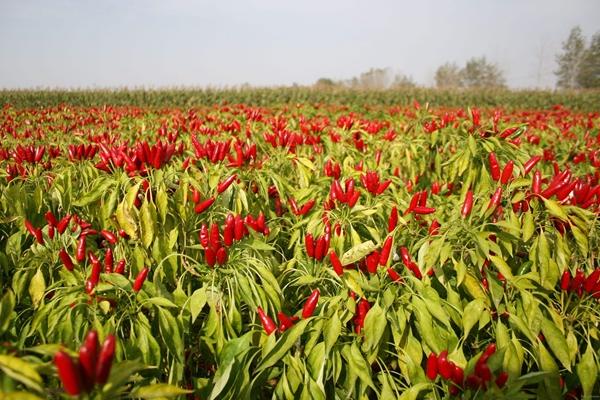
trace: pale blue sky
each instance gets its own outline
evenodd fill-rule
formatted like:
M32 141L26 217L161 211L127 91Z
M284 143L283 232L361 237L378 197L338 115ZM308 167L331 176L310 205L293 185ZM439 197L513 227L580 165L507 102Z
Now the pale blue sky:
M246 83L257 85L290 84L311 84L320 77L343 79L358 75L372 67L390 67L411 77L419 84L431 86L436 68L447 60L462 64L470 57L484 55L503 69L509 85L513 87L554 86L555 55L572 27L579 24L587 37L600 30L600 0L455 0L395 1L311 0L299 1L267 0L230 1L152 0L0 0L0 88L61 87L93 87L222 86Z

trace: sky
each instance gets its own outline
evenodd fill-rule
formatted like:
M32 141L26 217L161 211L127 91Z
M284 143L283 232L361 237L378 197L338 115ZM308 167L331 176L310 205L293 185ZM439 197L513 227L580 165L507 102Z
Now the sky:
M271 85L312 84L319 78L348 79L372 68L388 68L411 77L418 85L433 85L436 68L446 62L454 62L461 66L470 58L484 56L503 70L508 85L513 88L554 87L555 57L573 26L579 25L587 39L600 30L600 1L596 0L369 0L306 0L302 1L270 0L195 0L0 0L0 88L65 88L170 87L174 86L223 87L247 84L260 86Z

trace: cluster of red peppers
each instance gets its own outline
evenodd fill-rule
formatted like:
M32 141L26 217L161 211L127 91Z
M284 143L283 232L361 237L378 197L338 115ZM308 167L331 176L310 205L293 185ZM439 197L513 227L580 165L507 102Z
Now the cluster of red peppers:
M246 143L242 144L240 141L236 141L233 146L234 147L235 157L228 153L227 157L229 161L228 167L234 167L241 168L245 163L249 163L257 158L257 149L255 143L250 144Z
M278 312L277 317L279 321L279 328L276 324L264 311L261 307L257 307L257 312L262 325L267 335L271 335L274 331L279 330L280 334L293 326L296 321L300 318L297 316L289 316L282 312L283 311ZM320 291L315 288L304 303L301 315L303 319L309 318L313 315L318 303L320 295Z
M92 391L95 385L102 386L107 382L113 362L115 352L116 340L115 336L111 334L108 335L100 348L97 331L91 330L87 335L79 351L79 355L78 359L74 359L65 351L61 350L55 354L54 361L60 379L64 389L67 394L74 396Z
M308 257L313 258L318 261L322 261L325 256L329 250L330 246L331 228L329 224L325 224L325 233L322 235L316 238L310 233L305 235L305 247Z
M489 383L493 378L492 372L487 364L488 359L496 352L496 345L493 343L488 345L476 363L473 373L469 375L465 378L463 369L447 358L448 354L447 350L442 351L439 355L432 353L428 356L426 363L426 374L427 378L433 381L440 375L442 379L454 383L449 388L450 394L454 396L458 395L465 386L474 390L486 390ZM503 387L508 379L508 375L506 371L501 371L495 378L495 383L499 388Z
M437 210L432 207L427 207L427 202L428 194L427 190L423 190L425 191L416 192L412 197L408 207L404 214L405 215L412 213L416 215L424 215L433 213Z
M329 201L325 205L325 209L331 209L335 207L335 201L347 204L351 209L356 204L360 196L360 192L355 189L355 183L353 178L346 179L343 189L338 179L334 179L331 185L329 196Z
M110 173L117 168L123 168L131 176L138 175L145 176L148 172L148 167L152 167L158 169L169 162L173 155L183 153L184 146L181 142L177 148L175 143L164 143L160 140L152 146L146 141L137 142L134 147L126 144L109 147L101 142L99 154L101 160L94 166L103 171Z
M81 160L86 160L93 159L99 149L97 145L92 143L87 145L82 143L77 145L71 144L68 145L68 157L70 161Z
M192 133L191 137L191 141L195 152L196 158L201 159L205 159L213 164L221 162L225 159L228 154L229 154L232 140L231 139L224 141L215 141L208 139L204 144L200 143L196 135Z
M353 319L354 328L356 333L359 334L362 330L364 326L364 322L367 314L371 307L370 303L365 298L361 298L357 303L356 308L356 313ZM356 297L355 293L351 293L352 297Z
M389 186L391 184L391 180L389 179L385 181L381 182L379 176L376 171L367 171L366 173L361 175L360 178L361 182L365 188L368 192L375 196L382 194Z
M334 162L330 159L328 159L324 164L324 172L326 176L331 177L337 180L340 177L341 173L341 167L339 163L335 162Z
M296 201L293 197L288 198L288 202L293 213L297 216L302 216L306 214L312 209L315 204L315 200L311 199L303 205L299 206Z
M574 276L571 273L567 268L563 273L561 278L560 285L561 290L571 293L576 293L578 297L582 297L584 292L596 298L600 298L600 268L597 268L586 277L584 272L580 269L577 270Z

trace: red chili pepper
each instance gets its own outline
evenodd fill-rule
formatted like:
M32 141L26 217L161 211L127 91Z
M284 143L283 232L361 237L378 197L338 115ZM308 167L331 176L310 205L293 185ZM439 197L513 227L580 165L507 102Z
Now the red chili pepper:
M403 246L400 250L402 260L406 267L409 267L411 263L411 260L410 255L407 248Z
M488 155L488 158L490 166L490 170L492 178L495 182L499 180L501 175L500 172L500 168L496 156L494 152L490 152Z
M429 207L416 206L412 211L415 214L422 215L434 213L436 210L435 208Z
M233 216L231 213L227 215L226 220L225 226L223 230L223 241L225 245L226 246L230 246L233 244L234 238L235 221Z
M463 385L464 377L464 371L460 366L456 365L454 365L454 370L452 376L452 380L456 385L461 386Z
M307 254L310 257L314 257L315 253L315 249L313 236L310 233L305 235L305 246Z
M265 314L265 313L261 307L258 307L257 310L258 315L264 330L269 335L274 332L277 328L276 324L273 321L269 316Z
M468 190L464 201L461 210L461 214L463 219L470 215L473 205L473 194L472 190Z
M592 293L593 290L598 282L598 280L600 277L600 268L596 268L587 278L584 282L583 286L584 290L588 293Z
M199 192L196 188L192 188L192 201L196 204L200 202L201 198L200 190Z
M125 271L125 267L126 263L125 259L121 259L123 260L120 260L114 270L114 272L119 274L123 275Z
M453 363L449 362L447 359L448 350L443 350L438 357L438 370L443 379L448 380L452 377L454 369Z
M398 222L398 210L396 206L393 206L392 211L391 209L390 215L388 219L388 232L392 232L396 227Z
M417 206L424 207L425 207L427 202L428 196L428 191L426 190L424 190L420 192L419 191L418 202Z
M484 363L477 363L475 367L475 373L480 377L483 382L487 382L490 381L492 376L491 371L488 365Z
M31 235L35 237L37 242L41 244L43 244L43 238L41 229L34 227L32 223L28 220L24 221L26 229L28 230Z
M108 334L104 342L100 351L96 368L96 381L99 385L103 385L107 382L109 374L111 369L115 351L116 339L114 335Z
M220 239L219 226L215 223L214 222L211 226L209 234L209 246L216 252L221 246Z
M360 192L356 191L350 196L347 202L348 206L351 208L353 208L356 204L360 196Z
M320 293L318 289L314 289L311 294L306 301L303 307L302 314L302 318L306 319L312 316L317 305L319 299Z
M568 291L570 287L571 279L572 277L570 272L567 268L563 273L561 278L561 282L560 286L563 291Z
M79 351L79 362L82 368L84 382L83 382L87 390L91 389L95 383L96 375L96 369L99 343L98 340L98 335L96 331L92 329L87 336Z
M216 262L220 265L226 264L228 256L227 250L225 247L221 247L215 252Z
M61 350L54 355L54 362L58 371L59 377L66 392L70 395L75 396L80 394L82 388L82 384L78 369L76 365L68 354Z
M369 273L374 274L377 272L377 267L379 263L380 257L380 253L376 250L369 254L366 258L367 269Z
M105 239L112 245L116 244L118 239L117 238L115 234L107 230L101 230L100 233L101 236Z
M292 210L292 211L295 215L299 215L300 212L296 201L294 198L290 197L288 200L288 202Z
M314 248L314 258L319 261L322 260L325 254L327 249L325 247L325 238L322 236L316 240Z
M76 249L76 258L77 262L81 263L85 260L86 250L86 236L80 236L78 240L78 243Z
M500 388L502 388L505 384L507 381L509 376L507 372L506 371L502 371L497 377L495 381L496 385Z
M527 175L535 166L542 158L542 156L538 156L540 155L536 156L532 156L524 165L524 175Z
M500 185L496 190L492 196L488 205L487 209L490 210L490 209L495 210L500 204L502 196L502 188Z
M217 188L217 192L220 194L229 188L229 187L237 177L237 174L233 174L227 178L222 182L218 184Z
M45 218L49 226L54 227L56 227L57 223L57 221L54 215L51 210L50 210L45 213Z
M507 184L512 178L513 171L514 165L514 161L510 160L505 166L502 172L501 179L501 183L503 184Z
M71 258L65 249L64 248L59 251L59 256L63 264L68 271L73 271L74 267L73 262Z
M390 255L393 241L393 237L392 236L388 236L385 241L382 247L382 250L380 255L379 264L383 266L387 265L388 260Z
M387 268L387 271L388 275L392 281L397 282L401 281L402 279L402 278L394 269L390 267L391 268Z
M435 353L431 352L427 359L426 370L426 375L429 380L435 380L437 376L438 372L438 358Z
M279 331L282 333L293 326L296 320L299 318L295 316L291 317L288 316L284 313L280 311L277 315L278 316L279 324Z
M93 287L94 287L98 284L100 276L101 270L101 265L99 260L90 252L90 258L92 266L92 268L89 280L91 283Z
M329 257L334 271L338 276L342 276L343 274L343 268L342 264L334 250L329 251Z
M536 170L533 177L532 181L532 185L531 189L532 193L533 193L537 195L541 193L541 172L538 170Z
M429 236L434 236L438 234L439 233L440 223L436 220L438 219L434 219L431 223L428 232Z
M210 268L214 267L214 266L216 262L216 254L215 250L211 247L207 247L205 250L205 260L207 264Z
M114 262L112 249L108 248L105 255L104 263L105 269L105 273L112 273L113 271L113 264Z
M203 212L209 208L215 202L215 198L211 197L197 204L194 209L197 214L199 214Z
M241 216L240 215L236 215L234 219L234 237L236 241L240 241L244 236L244 222Z
M140 291L147 277L149 271L149 267L144 267L138 274L135 279L133 285L133 291L136 293Z
M580 295L582 291L582 287L585 277L583 271L579 269L577 269L575 276L571 281L571 285L569 289L570 292L575 292L579 295Z
M315 201L314 199L310 199L308 202L303 205L299 212L299 215L304 215L308 213L313 207L315 203Z
M199 240L201 244L204 248L208 248L210 243L209 239L209 235L208 228L206 224L202 224L201 228L199 232Z

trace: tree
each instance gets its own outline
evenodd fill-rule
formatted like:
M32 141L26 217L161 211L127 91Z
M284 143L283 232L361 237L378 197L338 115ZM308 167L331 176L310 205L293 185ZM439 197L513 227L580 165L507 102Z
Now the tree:
M403 74L396 74L393 81L391 85L392 88L412 88L416 87L416 83L412 80L412 78Z
M505 80L502 72L497 65L489 63L484 56L478 58L472 58L468 60L465 66L460 72L462 84L467 87L505 87Z
M436 86L439 88L450 88L459 87L463 86L462 79L461 71L457 64L453 63L445 63L437 69L435 76Z
M578 79L579 69L585 53L585 41L580 27L576 25L571 31L566 41L562 45L563 53L556 56L556 60L558 64L558 70L554 72L558 79L557 82L557 87L562 88L578 88Z
M579 87L584 88L600 88L600 32L597 32L592 38L589 48L585 50L578 70L576 80Z
M339 85L333 80L332 79L323 77L324 78L319 78L315 84L316 87L323 88L333 88Z
M383 89L389 86L391 78L391 73L389 68L371 68L370 70L361 74L357 80L353 80L353 86L357 86L361 88L368 89Z

